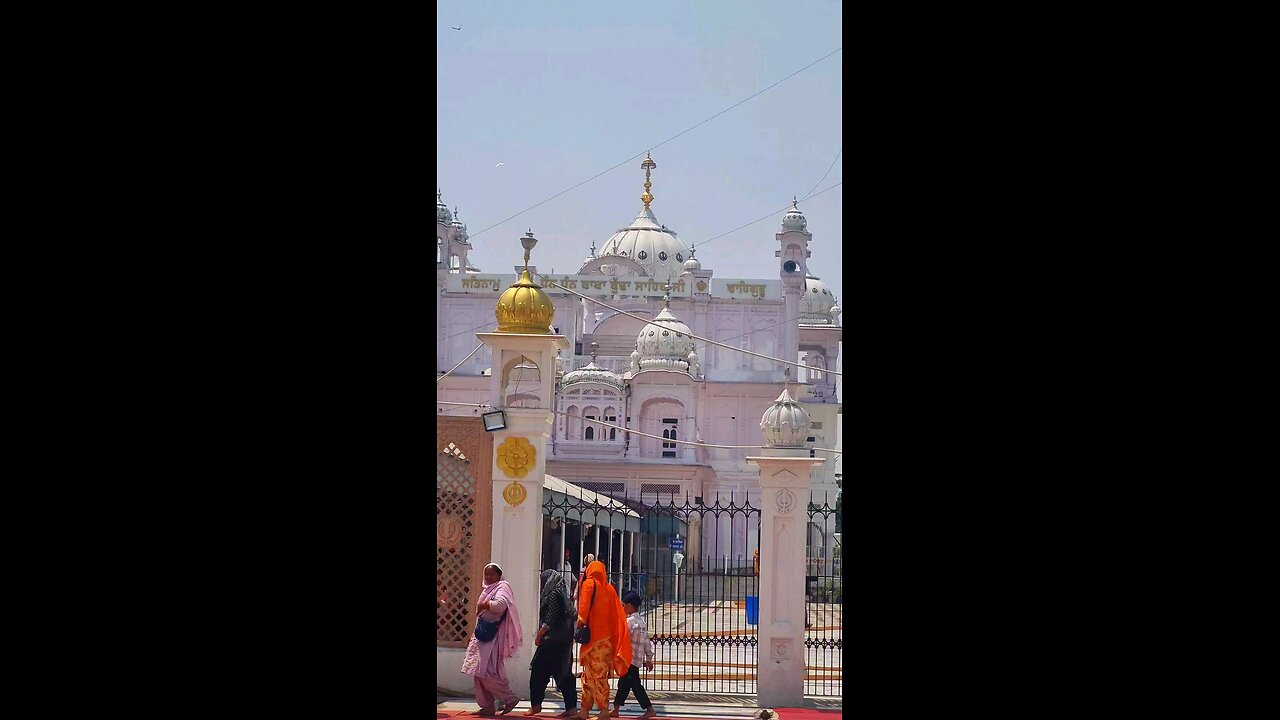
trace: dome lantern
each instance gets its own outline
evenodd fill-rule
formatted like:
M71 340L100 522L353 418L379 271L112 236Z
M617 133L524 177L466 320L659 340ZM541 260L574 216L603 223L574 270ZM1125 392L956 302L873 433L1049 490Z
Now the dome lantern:
M783 392L765 411L761 419L760 427L766 448L803 448L810 429L810 418L803 405L792 398L785 386Z
M456 240L463 243L467 243L468 237L466 225L461 220L456 205L453 211L453 218L451 226L454 230L454 235Z
M598 350L598 343L591 342L591 362L578 370L565 374L562 380L562 388L581 383L595 383L609 386L620 392L623 388L623 379L617 374L596 364L596 358Z
M530 229L520 240L524 250L524 260L525 266L518 281L501 294L495 308L495 313L498 323L497 333L530 334L551 334L550 324L554 316L554 307L548 294L531 279L528 268L531 249L538 243Z
M694 351L695 341L688 326L679 320L670 310L670 295L671 285L669 281L665 284L664 307L653 320L640 331L636 341L636 352L632 354L633 366L643 370L656 370L663 369L688 372L690 368L689 356Z
M645 275L656 280L665 277L682 275L684 264L689 256L689 249L678 237L677 232L660 223L654 215L649 205L654 199L649 190L652 184L649 171L657 165L647 156L642 166L646 170L645 192L640 198L645 202L640 212L628 226L620 229L604 243L599 257L621 257L637 263L644 268Z
M805 281L805 288L800 301L800 316L799 323L803 325L835 325L835 310L838 306L834 295L825 283L815 276L807 273Z
M795 230L806 231L807 221L798 207L796 198L793 195L793 204L791 208L787 210L782 222L782 227L783 231Z
M701 270L701 263L697 260L695 255L696 251L696 242L690 248L690 252L689 259L684 262L684 271L682 275L694 273Z

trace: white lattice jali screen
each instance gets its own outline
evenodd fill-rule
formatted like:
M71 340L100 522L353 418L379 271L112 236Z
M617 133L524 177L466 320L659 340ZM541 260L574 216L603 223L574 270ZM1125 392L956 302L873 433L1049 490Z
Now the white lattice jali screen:
M476 467L476 458L469 457L454 442L449 442L437 456L437 506L436 539L437 590L447 604L437 609L437 647L464 647L469 639L474 614L473 605L480 589L480 575L476 568L488 560L477 557L477 552L488 551L491 528L486 521L490 514L484 504L489 502L490 494L483 491L482 482L490 482L488 475Z

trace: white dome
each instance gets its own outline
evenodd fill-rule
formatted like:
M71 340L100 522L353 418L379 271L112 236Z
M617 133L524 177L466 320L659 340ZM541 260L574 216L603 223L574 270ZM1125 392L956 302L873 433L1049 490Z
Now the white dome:
M684 270L690 272L695 272L701 270L701 262L695 257L691 257L684 262Z
M762 417L760 425L765 447L803 447L808 437L811 419L801 403L795 401L784 387L782 394L767 408Z
M628 258L643 266L650 277L662 280L678 278L683 270L683 263L689 256L689 250L673 230L667 229L658 222L650 209L644 208L629 227L620 230L605 242L601 256L619 256Z
M562 388L581 383L597 383L611 386L621 391L623 387L623 381L619 375L597 365L593 358L592 362L582 368L565 374L562 380Z
M806 231L807 221L798 207L797 202L793 196L793 205L786 213L782 222L782 227L783 231L794 230Z
M454 236L456 241L466 243L468 238L467 227L461 222L456 206L453 212L453 218L451 226L454 230Z
M836 298L827 286L819 278L807 274L804 294L800 302L800 324L813 325L829 325L834 324L834 316L832 310L836 303Z
M442 201L442 191L438 190L437 197L437 221L446 225L451 224L453 218L448 208Z
M639 364L640 370L667 369L689 371L688 355L694 350L695 342L688 327L672 314L668 308L664 307L651 323L645 326L637 336L636 349L640 355Z

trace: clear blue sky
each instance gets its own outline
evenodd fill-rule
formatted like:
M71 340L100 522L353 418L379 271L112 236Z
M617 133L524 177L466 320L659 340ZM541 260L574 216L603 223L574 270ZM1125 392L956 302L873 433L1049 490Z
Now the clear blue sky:
M532 260L542 271L576 272L594 239L597 249L640 211L644 180L640 157L511 221L478 235L484 229L647 149L653 148L653 212L687 244L698 242L698 258L719 277L777 278L774 236L791 197L809 194L842 149L843 50L739 107L660 147L654 146L843 46L840 2L655 2L633 3L476 1L447 0L437 3L437 186L450 208L457 206L473 237L472 263L487 272L511 272L523 254L517 238L531 227L539 240ZM841 270L843 185L801 204L814 237L810 267L846 305ZM844 179L844 153L817 188L818 192ZM701 242L772 212L772 217L703 246Z

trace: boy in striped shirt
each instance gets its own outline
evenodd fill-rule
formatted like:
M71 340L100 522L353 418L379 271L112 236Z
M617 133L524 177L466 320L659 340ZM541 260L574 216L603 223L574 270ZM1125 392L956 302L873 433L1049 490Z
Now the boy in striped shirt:
M627 624L633 652L631 665L626 676L620 678L613 708L609 717L619 717L621 707L625 702L630 692L634 691L637 700L645 711L638 717L644 719L653 718L656 713L640 680L638 668L642 665L647 670L652 670L654 653L653 647L647 635L647 623L637 612L642 600L636 591L629 591L622 597L624 610L627 614Z

